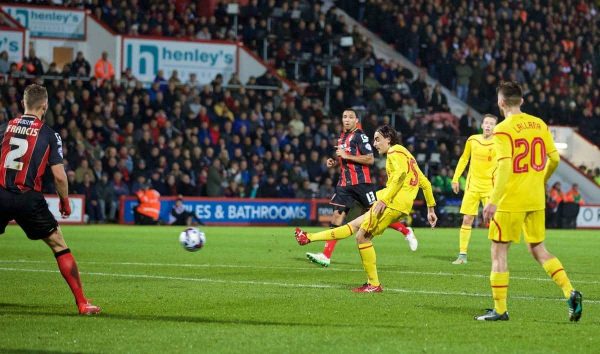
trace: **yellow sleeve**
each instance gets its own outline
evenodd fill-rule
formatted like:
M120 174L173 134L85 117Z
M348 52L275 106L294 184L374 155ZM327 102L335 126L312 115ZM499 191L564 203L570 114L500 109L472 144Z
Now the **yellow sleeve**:
M546 148L548 159L545 169L544 179L545 177L545 183L547 183L550 177L556 169L560 161L560 156L555 145L551 132L550 133L549 128L545 136L544 143Z
M381 196L379 199L387 205L390 205L393 198L400 190L408 171L408 162L404 154L396 152L387 153L387 164L391 164L389 169L391 174L388 176L388 180L385 188L381 192Z
M426 177L418 167L416 167L419 179L419 186L423 191L423 193L425 197L426 203L428 207L432 207L436 205L435 199L434 198L431 184L427 177Z
M496 155L496 160L498 161L504 158L508 158L512 159L513 155L513 146L512 137L507 133L498 131L494 133L493 141L495 149Z
M465 145L464 150L460 158L456 167L452 182L457 183L458 183L460 177L463 173L470 159L471 151L471 140L470 138L466 141Z
M511 174L513 149L512 143L512 139L509 134L502 132L495 132L493 140L496 151L496 158L498 162L495 176L496 182L490 198L490 203L497 205L500 199L504 194L508 180Z

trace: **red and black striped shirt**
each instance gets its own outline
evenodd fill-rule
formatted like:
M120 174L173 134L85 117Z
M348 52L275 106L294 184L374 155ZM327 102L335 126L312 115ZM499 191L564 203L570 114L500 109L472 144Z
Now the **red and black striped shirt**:
M340 186L348 186L366 183L372 183L371 178L370 166L356 163L349 160L338 158L338 162L340 167L340 176L338 184ZM338 146L343 148L348 154L356 156L373 154L372 148L367 137L362 130L358 128L350 132L343 132L338 141Z
M42 177L48 165L63 164L61 137L41 120L32 115L22 115L21 117L15 118L0 126L0 187L10 191L19 193L31 190L42 192Z

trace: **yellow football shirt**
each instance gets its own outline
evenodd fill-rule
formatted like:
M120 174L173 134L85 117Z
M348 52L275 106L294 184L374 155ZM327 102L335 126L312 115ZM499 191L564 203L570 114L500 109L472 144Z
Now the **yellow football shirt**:
M510 159L510 172L503 194L496 196L498 200L491 200L497 203L498 211L517 212L541 210L545 209L545 170L549 154L555 152L556 148L551 134L547 125L539 118L525 113L521 113L510 116L494 128L494 140L497 161L504 159Z
M421 171L418 166L412 154L404 147L400 145L394 145L387 151L386 170L388 178L385 188L377 192L377 198L385 203L387 207L401 212L405 214L409 214L412 208L415 197L416 198L419 188L423 189L427 205L430 207L435 206L435 202L432 191L431 184Z
M493 173L496 166L495 150L493 144L493 139L484 139L483 134L476 134L468 138L465 144L464 150L458 162L452 182L458 183L460 177L469 163L469 168L467 176L466 191L485 193L490 192L493 187Z

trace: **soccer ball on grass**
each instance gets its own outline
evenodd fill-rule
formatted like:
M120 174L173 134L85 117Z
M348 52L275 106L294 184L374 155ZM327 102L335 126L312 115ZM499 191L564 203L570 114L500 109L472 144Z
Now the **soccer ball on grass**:
M180 233L179 239L180 243L187 251L194 252L200 250L205 245L206 239L204 232L192 227L189 227Z

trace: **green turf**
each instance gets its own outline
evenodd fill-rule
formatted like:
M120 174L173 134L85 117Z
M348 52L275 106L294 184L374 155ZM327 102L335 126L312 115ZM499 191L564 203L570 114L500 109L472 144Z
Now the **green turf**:
M114 226L64 227L65 236L78 262L86 292L105 311L97 317L77 317L70 292L59 274L49 249L41 241L29 242L18 228L11 226L0 239L0 351L113 352L266 352L275 353L320 352L597 352L600 341L600 268L597 231L550 231L547 245L562 261L575 286L584 293L584 313L580 323L568 322L567 307L559 290L527 253L524 245L514 245L510 257L509 322L480 324L471 317L492 304L489 285L489 246L484 230L474 230L468 265L454 266L449 263L456 258L459 231L455 229L416 229L420 244L419 250L412 254L402 238L390 230L375 241L380 275L385 291L380 294L353 294L350 289L363 283L365 278L353 240L349 239L339 243L330 268L321 268L305 260L305 251L321 251L322 242L301 247L293 240L293 228L260 228L204 227L208 239L206 248L196 253L185 252L176 241L180 228Z

